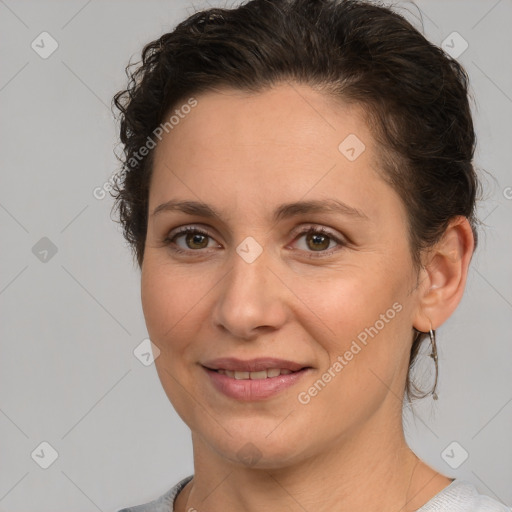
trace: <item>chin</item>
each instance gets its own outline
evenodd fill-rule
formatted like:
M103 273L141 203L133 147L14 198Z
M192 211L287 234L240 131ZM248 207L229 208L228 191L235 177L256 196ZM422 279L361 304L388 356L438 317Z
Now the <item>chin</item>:
M276 469L292 465L307 457L307 448L304 444L304 439L308 439L308 435L297 432L292 433L282 429L280 435L268 434L276 427L275 421L272 427L254 431L254 420L247 420L253 425L247 425L248 429L244 430L243 426L238 424L236 429L231 429L229 424L224 424L228 432L235 432L239 434L230 436L223 431L224 434L221 439L203 435L203 440L221 457L240 467L255 469Z

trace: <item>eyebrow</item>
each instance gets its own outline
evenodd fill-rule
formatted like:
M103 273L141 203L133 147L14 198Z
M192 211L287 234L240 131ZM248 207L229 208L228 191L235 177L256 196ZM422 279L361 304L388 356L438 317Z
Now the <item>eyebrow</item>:
M332 213L344 215L363 220L369 220L368 216L360 210L346 204L339 200L331 199L314 200L285 203L277 207L274 211L273 217L275 222L296 216L315 213ZM222 219L222 214L206 203L198 201L189 201L171 200L156 207L151 215L155 216L163 212L176 211L180 211L190 215L212 218Z

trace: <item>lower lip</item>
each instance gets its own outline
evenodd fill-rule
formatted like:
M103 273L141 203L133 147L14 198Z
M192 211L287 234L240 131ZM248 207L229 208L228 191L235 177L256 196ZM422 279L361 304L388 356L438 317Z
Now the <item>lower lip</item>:
M245 401L252 401L263 400L275 395L297 383L310 369L305 369L285 375L280 375L276 377L261 379L246 379L238 380L219 373L213 370L203 367L206 372L209 376L215 388L228 397Z

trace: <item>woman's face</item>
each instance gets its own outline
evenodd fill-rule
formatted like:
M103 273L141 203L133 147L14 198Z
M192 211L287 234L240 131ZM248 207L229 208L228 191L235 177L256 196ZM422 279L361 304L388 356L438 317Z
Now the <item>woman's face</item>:
M182 418L201 442L222 458L263 467L275 467L310 457L365 432L368 443L379 436L380 427L401 426L401 408L417 301L416 278L408 245L406 211L398 195L377 173L379 161L373 139L357 107L337 104L305 85L284 85L253 95L227 89L197 96L195 106L181 108L156 149L149 199L148 229L142 273L142 304L150 338L161 351L155 362L164 390ZM279 376L272 376L290 364L273 358L296 364ZM200 232L177 233L186 226ZM215 372L212 368L243 373ZM172 207L170 202L190 204Z

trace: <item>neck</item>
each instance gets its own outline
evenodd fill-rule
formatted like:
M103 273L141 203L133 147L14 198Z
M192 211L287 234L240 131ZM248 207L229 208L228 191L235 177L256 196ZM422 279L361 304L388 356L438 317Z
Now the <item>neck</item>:
M372 427L360 428L356 434L338 440L326 450L311 457L302 458L299 462L289 466L268 469L244 467L219 456L198 435L193 435L195 475L193 479L178 496L175 505L175 512L184 512L190 510L218 512L228 510L243 510L249 512L275 509L302 512L306 510L348 512L378 511L411 512L419 508L451 481L420 461L408 446L404 438L402 429L378 428L372 422ZM394 436L383 433L395 432Z

